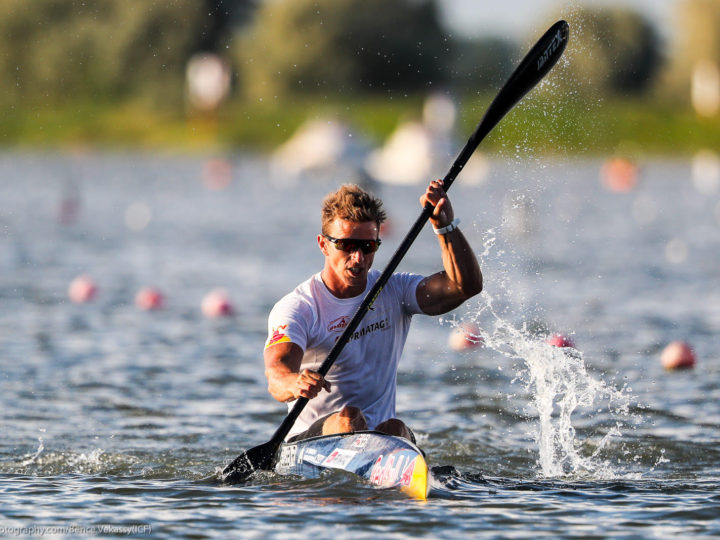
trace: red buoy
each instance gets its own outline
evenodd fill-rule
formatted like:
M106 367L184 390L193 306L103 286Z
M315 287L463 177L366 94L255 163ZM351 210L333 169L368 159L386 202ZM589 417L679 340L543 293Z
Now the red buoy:
M137 294L135 298L135 303L138 308L149 311L152 310L157 310L162 308L164 304L164 296L158 289L151 287L143 287Z
M233 306L226 291L222 289L215 289L206 295L203 299L201 307L203 313L206 317L215 318L229 316L233 315L235 311Z
M95 297L97 293L97 287L93 279L89 276L85 274L82 274L73 279L68 288L68 295L71 301L78 303L84 303L92 301Z
M475 324L469 323L463 323L453 329L449 337L449 344L450 348L456 351L460 351L472 349L480 347L484 345L484 341L480 334L479 328Z
M564 348L566 347L575 348L574 342L569 338L560 334L554 334L546 340L547 343L555 347Z
M621 193L628 192L634 189L638 182L638 167L634 162L628 159L620 157L616 157L605 162L601 170L601 179L604 186L611 191Z
M682 341L677 340L672 342L666 346L661 355L661 362L664 368L669 370L682 369L690 369L694 367L696 363L696 356L694 351L690 345Z

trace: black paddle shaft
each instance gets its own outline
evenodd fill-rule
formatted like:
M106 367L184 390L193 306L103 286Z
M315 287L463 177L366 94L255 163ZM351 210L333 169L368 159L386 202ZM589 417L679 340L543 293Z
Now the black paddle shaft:
M466 144L455 160L443 181L445 192L449 189L479 144L524 95L532 89L550 70L562 55L569 39L569 25L561 19L553 25L539 40L528 53L499 92ZM326 375L399 264L435 209L427 203L419 216L378 279L363 300L345 329L318 370L322 377ZM274 455L308 402L308 398L300 397L268 442L239 456L223 470L223 481L240 481L254 469L267 469L273 467Z

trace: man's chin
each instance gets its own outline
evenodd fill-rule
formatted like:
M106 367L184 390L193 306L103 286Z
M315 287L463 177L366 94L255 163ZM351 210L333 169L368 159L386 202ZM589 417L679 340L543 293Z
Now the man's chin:
M367 276L367 272L362 272L358 274L355 274L351 272L347 272L346 275L347 282L355 286L362 285L366 284Z

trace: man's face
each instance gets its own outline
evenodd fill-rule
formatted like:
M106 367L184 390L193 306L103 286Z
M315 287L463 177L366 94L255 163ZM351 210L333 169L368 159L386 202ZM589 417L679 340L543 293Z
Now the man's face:
M349 252L340 250L335 244L320 234L317 242L326 258L323 279L330 290L337 295L355 296L361 294L365 288L368 274L374 259L374 253L365 253L359 249ZM334 238L340 239L377 240L379 232L376 222L355 222L336 218L327 229L327 235Z

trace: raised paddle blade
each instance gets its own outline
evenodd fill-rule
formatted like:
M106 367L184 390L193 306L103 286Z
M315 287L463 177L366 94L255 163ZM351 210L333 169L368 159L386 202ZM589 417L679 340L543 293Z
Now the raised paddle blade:
M444 189L448 190L479 144L511 109L532 89L539 83L558 61L566 48L569 38L569 24L563 20L559 20L549 28L526 55L493 100L477 127L443 179Z
M245 482L256 470L272 470L279 445L271 441L255 447L254 447L240 455L223 470L221 478L222 482L228 484L235 484Z
M522 60L489 107L481 124L485 124L482 129L487 133L533 88L544 78L561 57L567 45L569 38L569 24L563 20L559 20L549 28Z

